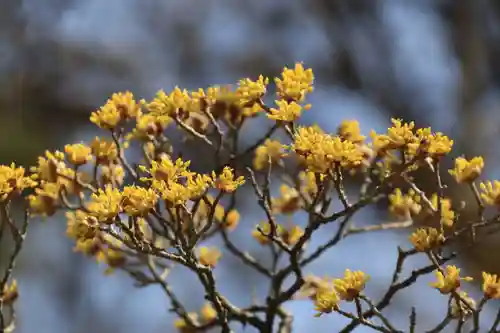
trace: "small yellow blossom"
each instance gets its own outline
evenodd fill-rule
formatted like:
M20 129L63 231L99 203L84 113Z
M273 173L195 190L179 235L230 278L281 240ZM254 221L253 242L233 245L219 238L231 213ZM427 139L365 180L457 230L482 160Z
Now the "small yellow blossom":
M91 240L97 237L99 233L99 225L97 219L93 216L89 215L82 210L78 210L74 212L66 212L67 223L67 227L66 232L69 237L73 239L78 241L85 240Z
M499 277L495 274L485 273L487 272L482 272L483 281L482 288L484 294L486 298L491 299L500 299L500 281Z
M179 333L196 333L200 331L195 327L190 326L186 320L182 318L177 318L174 323L174 327L178 329ZM194 325L199 325L198 315L193 312L186 314Z
M99 110L92 113L90 119L95 124L102 128L109 129L114 129L121 120L129 119L137 117L140 113L140 107L135 101L132 93L128 91L124 93L114 93L104 106L102 106Z
M109 101L98 110L92 113L90 117L90 121L100 127L106 129L113 129L117 126L121 119L121 115L119 111L114 103Z
M235 178L233 169L227 166L226 166L218 177L216 176L215 172L212 173L212 177L218 189L228 193L234 192L237 188L245 183L244 177L242 176Z
M212 267L212 268L216 266L217 263L222 255L222 254L218 248L214 247L201 247L199 250L199 260L201 264Z
M278 121L291 122L295 121L300 118L303 109L309 109L310 105L303 107L299 104L293 101L289 103L288 101L284 100L277 100L276 103L278 106L278 108L271 108L269 113L267 114L268 118L274 120Z
M286 100L293 100L299 102L303 101L306 95L313 90L314 75L312 69L305 69L301 63L296 63L294 69L290 69L286 67L282 70L281 78L275 78L275 82L277 87L277 93L280 98Z
M414 122L407 123L403 123L401 119L391 119L393 126L388 129L387 134L378 134L372 130L370 134L372 141L373 147L376 151L380 152L384 152L388 150L404 147L414 141L415 135L414 130L415 126Z
M359 126L359 122L355 120L346 120L341 123L341 124L338 129L338 134L342 139L351 141L351 142L359 144L363 143L365 139L365 136L361 135L360 127Z
M90 161L92 157L91 152L91 148L83 144L74 144L70 145L66 145L65 148L66 155L69 162L70 163L76 165L81 165L85 164Z
M25 175L25 169L21 167L16 167L13 162L10 166L0 165L0 202L5 201L11 194L15 193L19 193L25 189L33 187L37 184L32 178Z
M430 128L425 128L423 129L419 129L416 134L419 139L420 144L421 142L420 148L422 152L434 158L439 158L447 154L451 151L454 141L450 139L441 132L432 133Z
M191 102L191 97L188 91L184 89L182 91L179 87L175 87L173 91L168 95L162 90L158 91L155 98L151 102L145 105L147 109L150 113L149 114L153 116L161 122L168 122L170 118L175 118L179 114L182 118L189 110L189 105Z
M233 209L228 212L228 213L225 220L224 219L223 227L228 230L231 231L235 229L238 224L240 219L240 215L238 211L235 209Z
M443 294L447 294L453 291L455 291L459 288L461 284L461 280L467 282L472 281L472 277L460 277L459 272L460 274L460 269L453 265L447 265L444 271L444 275L440 270L436 271L436 277L437 281L429 285L439 290Z
M429 227L431 228L420 228L413 232L409 238L410 242L412 243L416 250L420 252L424 252L432 249L439 246L443 243L445 239L443 235L435 228Z
M317 193L318 189L318 187L316 183L316 174L313 172L308 171L308 172L301 171L299 174L299 178L301 181L301 193L302 193L310 198L312 198Z
M64 155L61 151L56 151L53 153L49 151L45 151L45 156L38 156L38 165L30 168L31 172L35 173L38 180L52 182L57 182L62 169L66 168L64 161Z
M459 183L468 183L472 182L479 177L484 167L484 161L482 157L475 157L470 160L468 160L462 157L455 158L455 165L454 169L449 170L449 172L455 179Z
M159 161L152 161L152 165L150 169L148 169L144 166L140 166L142 170L149 173L153 178L153 180L164 181L169 181L176 182L182 177L188 176L193 174L189 170L190 161L183 162L180 158L173 162L169 155L163 155ZM144 181L148 180L148 178L143 178Z
M272 208L275 213L286 214L293 214L302 207L302 201L299 192L294 188L290 187L284 183L280 189L281 195L280 197L272 199Z
M36 214L40 214L46 216L52 216L56 211L59 199L61 188L60 184L47 182L42 182L40 187L35 189L35 195L28 196L29 205L32 212Z
M346 168L354 168L360 166L363 161L365 156L359 146L348 140L343 140L338 136L332 136L321 131L314 127L300 127L297 132L292 148L303 161L309 171L320 173L325 173L330 169L336 165Z
M148 214L153 208L156 205L158 197L154 190L150 188L147 189L142 187L134 186L127 186L123 188L122 201L123 211L127 214L131 216L143 216Z
M19 295L17 283L17 282L14 278L10 284L5 284L5 285L0 297L1 297L3 304L9 306L13 304L17 299Z
M285 151L286 147L276 140L266 139L263 145L256 148L255 152L255 156L253 162L254 168L257 170L262 170L268 166L269 161L273 164L277 164L287 155Z
M455 212L452 210L451 205L451 200L447 198L441 198L441 218L440 223L447 227L451 227L454 223L455 217ZM434 208L438 209L438 198L437 194L433 194L432 199L431 197L431 202Z
M285 244L292 246L295 245L304 234L304 230L299 226L298 225L294 225L289 228L285 229L282 230L281 235L280 235L283 240Z
M210 303L206 302L203 306L200 311L201 315L201 320L202 318L203 323L209 323L211 322L217 318L217 313L216 311Z
M110 164L108 165L103 165L101 168L101 183L107 185L105 184L116 186L122 185L124 181L125 175L125 171L123 167L119 164Z
M500 181L496 180L492 182L490 181L483 183L479 184L482 191L481 196L485 204L493 206L493 205L500 206Z
M210 177L206 175L196 174L188 174L182 183L171 181L163 181L153 180L152 187L157 191L163 199L175 206L184 204L186 201L195 199L201 197L210 185L212 181Z
M328 287L322 287L317 289L314 298L315 309L318 313L314 317L318 317L324 314L328 314L334 311L338 310L339 306L340 299L333 285L329 284Z
M249 103L254 102L262 97L266 92L266 87L269 82L269 78L264 78L261 74L256 82L248 78L240 80L236 92L242 99L242 103Z
M420 198L421 197L412 190L409 190L408 194L404 195L398 187L393 193L388 196L390 203L389 211L394 215L400 218L405 219L410 219L412 215L418 214L421 211Z
M368 275L361 271L352 271L346 268L344 277L340 279L334 279L333 281L335 290L337 293L340 299L347 301L352 301L359 296L365 287L366 282L370 279L369 275Z
M118 150L116 144L111 140L106 139L98 137L95 137L93 141L91 142L90 146L92 153L96 158L97 163L104 164L108 164L117 160L118 156Z
M265 245L270 243L270 235L272 231L271 223L267 222L261 222L252 232L252 237L258 241L261 245ZM283 227L277 223L276 228L276 237L280 237L280 236L283 232Z
M107 185L104 190L99 189L97 193L92 194L92 200L88 205L88 209L91 213L94 216L101 222L109 222L117 216L122 210L121 204L123 199L122 193L117 189L113 188Z
M459 318L468 317L473 314L473 311L476 310L476 304L475 300L468 295L466 291L459 291L457 295L461 298L458 300L456 296L451 299L451 314L452 318L459 319ZM467 305L463 303L466 301Z

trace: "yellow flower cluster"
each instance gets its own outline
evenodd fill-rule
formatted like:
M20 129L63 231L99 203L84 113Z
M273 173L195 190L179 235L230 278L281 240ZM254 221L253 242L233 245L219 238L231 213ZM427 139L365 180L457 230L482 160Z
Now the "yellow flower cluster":
M300 226L296 225L290 225L289 227L285 227L280 224L276 224L276 233L275 237L282 240L286 244L291 246L295 245L304 234L304 230ZM268 245L271 241L270 236L272 233L272 225L268 222L263 222L252 231L252 237L256 240L262 245Z
M415 130L415 126L414 122L406 123L399 119L392 119L393 126L389 128L386 134L378 134L374 131L371 131L370 135L372 139L372 143L373 147L378 154L382 155L386 154L389 150L403 149L409 159L420 156L437 159L449 153L453 145L453 141L440 132L433 133L431 128L421 128Z
M455 164L454 169L449 170L449 172L455 179L459 183L468 183L472 182L479 177L484 167L484 161L482 157L473 157L470 161L462 157L455 158Z
M293 69L285 67L282 73L282 78L275 78L275 82L277 87L277 93L280 98L284 100L291 101L302 102L307 94L313 91L314 75L312 69L305 69L301 63L297 63Z
M367 274L361 271L352 271L346 268L344 278L340 278L331 280L325 279L316 285L317 289L313 296L313 300L315 305L315 310L319 312L315 316L320 316L326 313L330 313L338 309L340 301L344 301L351 302L360 296L367 282L371 278Z
M269 162L272 164L276 164L280 162L287 154L285 150L287 147L280 142L276 140L266 139L263 145L258 146L255 151L255 156L253 161L253 165L256 170L262 170L267 167Z
M201 264L214 268L219 260L221 258L222 254L218 248L214 247L201 247L199 250L199 260Z
M346 168L354 168L360 166L365 158L365 155L358 145L348 140L343 139L339 136L333 136L325 133L316 127L302 127L297 130L292 148L306 166L308 171L312 171L318 173L325 173L333 168L337 165Z
M203 306L200 310L200 317L197 313L193 312L188 313L187 315L193 324L197 326L200 325L204 325L208 324L212 322L216 319L217 315L216 311L211 304L207 302ZM178 318L174 323L174 327L177 328L180 333L194 333L200 331L196 327L192 327L182 318Z
M420 203L421 199L419 195L413 190L409 190L407 194L403 194L401 190L398 187L393 193L388 196L390 203L389 211L396 216L405 220L409 220L412 216L416 215L420 212L422 208Z
M441 216L440 223L446 227L452 227L454 223L455 219L455 213L452 208L451 204L451 200L447 198L442 198L440 199L441 203ZM438 209L438 196L437 194L433 194L431 198L431 202L434 208Z
M471 277L460 277L460 269L453 265L447 265L443 271L440 270L436 271L436 277L437 281L432 283L431 282L431 286L439 290L443 294L448 294L457 291L461 284L461 281L469 282L473 280Z
M410 241L418 252L425 252L433 249L439 246L443 243L445 239L443 235L435 228L420 228L413 232L409 238Z
M488 205L500 207L500 181L496 180L492 182L490 181L482 183L480 185L481 191L482 189L481 198L482 198L484 203Z
M34 187L37 183L31 177L27 176L24 168L20 167L16 167L13 162L10 166L0 165L0 203L7 200L11 195L18 194L25 189Z
M117 127L120 121L134 118L141 114L140 107L136 102L132 93L128 91L124 93L114 93L112 96L103 107L91 114L90 121L102 128L111 130Z

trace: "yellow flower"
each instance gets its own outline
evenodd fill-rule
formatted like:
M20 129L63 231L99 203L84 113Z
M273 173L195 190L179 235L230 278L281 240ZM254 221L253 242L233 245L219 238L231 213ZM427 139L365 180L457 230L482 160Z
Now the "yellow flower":
M323 314L327 314L332 312L338 310L339 306L340 299L334 287L329 283L328 286L321 287L317 289L314 299L315 310L318 312L314 317L318 317Z
M262 97L266 92L266 87L269 82L269 78L264 78L261 74L256 82L251 80L252 79L247 78L240 80L236 92L242 99L243 104L254 102Z
M174 323L174 327L178 329L179 333L196 333L200 331L195 327L191 327L183 318L177 318ZM198 319L198 315L195 313L191 312L187 314L187 315L194 325L199 325Z
M360 166L366 156L362 151L359 146L348 140L343 140L338 136L333 136L324 133L315 127L303 127L299 128L295 136L295 141L292 146L293 149L306 165L308 170L318 173L325 173L335 165L341 166L345 168L354 168Z
M444 271L444 275L441 271L436 271L436 277L437 281L429 285L439 290L443 294L447 294L457 290L460 286L462 280L467 282L472 281L472 277L460 277L459 272L460 274L460 269L453 265L447 265Z
M274 120L278 121L291 122L296 121L301 115L303 109L307 110L311 105L307 105L303 107L299 104L293 101L289 102L285 100L277 100L276 103L278 106L278 108L271 108L269 113L267 114L268 118Z
M120 113L115 104L108 99L108 102L98 110L92 113L90 117L90 121L100 127L106 129L113 129L117 126L121 119Z
M253 161L254 168L257 170L262 170L268 166L269 161L274 164L278 163L280 161L287 155L285 152L286 146L281 144L280 142L276 140L266 139L263 145L256 148L255 153L255 157Z
M373 148L380 152L384 152L387 150L395 149L403 147L414 141L415 135L413 131L415 126L414 122L407 123L403 123L401 119L391 119L393 126L388 129L387 134L378 134L372 130L370 134L372 140Z
M37 179L50 182L56 182L58 179L58 175L62 169L66 168L64 161L64 155L61 151L56 151L53 153L49 151L45 151L45 156L38 156L38 165L30 168L30 171L36 174Z
M158 199L157 195L153 189L149 188L148 189L136 186L127 186L123 188L122 201L123 211L127 214L131 216L142 216L146 215L153 209L156 204Z
M118 150L116 145L113 141L99 137L95 137L93 141L91 142L90 146L92 153L92 155L96 157L96 162L102 164L108 164L117 160L118 156Z
M292 214L301 208L302 202L299 192L294 188L290 187L283 183L280 189L281 197L276 198L272 198L272 205L274 213L287 214Z
M177 159L174 164L169 155L163 155L159 162L153 160L150 170L143 166L140 166L141 170L149 173L153 178L153 180L164 181L169 181L176 182L182 177L186 177L193 174L189 170L190 161L183 162L181 158ZM149 179L145 178L144 181Z
M473 314L473 310L472 309L476 310L476 303L473 298L472 298L464 291L459 291L458 294L461 297L459 301L456 296L451 299L451 314L452 318L458 319L463 317L467 317ZM466 301L467 305L463 303Z
M89 161L90 161L92 157L91 152L91 148L83 144L73 144L71 145L65 145L65 151L67 155L68 161L72 164L77 165L81 165L85 164Z
M413 190L410 190L407 195L403 195L401 190L398 187L393 193L388 196L390 203L389 211L396 216L403 219L410 219L412 215L418 214L421 210L420 200L420 196L416 194Z
M338 130L338 134L342 139L351 141L351 142L359 144L363 143L365 139L365 136L361 135L360 127L359 126L359 122L355 120L345 120L340 125Z
M168 123L170 118L175 118L178 114L182 116L189 111L189 105L191 101L191 98L188 91L185 89L181 90L179 87L175 87L173 91L168 95L162 90L158 91L155 98L149 103L145 105L151 115L160 121Z
M228 230L231 231L235 229L238 224L240 219L240 215L238 211L235 209L233 209L228 212L228 213L225 220L224 219L223 227Z
M261 222L252 232L252 237L258 241L261 245L265 245L270 243L270 237L267 235L270 235L272 231L271 224L268 222ZM276 228L276 233L275 237L280 237L283 231L283 227L277 223ZM258 230L260 227L261 231Z
M298 225L294 225L289 228L285 229L283 229L280 236L286 244L291 246L295 245L304 234L304 230L299 226Z
M455 165L454 169L449 170L449 172L455 179L459 183L468 183L472 182L479 177L484 167L484 161L482 157L475 157L470 160L468 160L462 157L455 158Z
M19 193L25 189L34 187L37 183L30 177L25 176L25 169L21 167L16 167L13 162L10 166L0 165L0 202L7 200L11 194Z
M67 212L66 215L67 221L67 225L66 234L71 238L78 241L81 240L91 240L97 237L99 233L99 226L98 222L96 218L80 210L73 212Z
M316 183L316 174L313 172L307 172L301 171L299 174L299 178L301 181L301 192L305 195L309 196L310 198L317 194L317 190L318 192L318 187Z
M369 275L368 275L361 271L353 271L346 269L345 273L344 278L340 279L333 279L334 287L340 299L347 301L352 301L359 296L365 287L366 282L370 279Z
M101 183L104 184L110 184L116 186L122 185L124 181L125 173L125 172L122 166L118 164L110 164L108 165L103 165L101 168Z
M435 228L429 227L431 228L420 228L413 232L409 238L410 242L412 243L416 250L420 252L424 252L432 249L439 246L443 243L445 239L443 235Z
M451 227L453 225L455 217L455 214L451 207L451 200L447 198L441 198L441 218L440 223L447 227ZM431 201L433 205L433 207L437 209L438 207L438 199L437 194L433 194Z
M35 195L28 196L29 205L32 212L36 214L40 214L44 216L52 216L56 212L59 196L61 190L61 186L58 183L42 182L40 187L35 190Z
M500 281L499 277L495 274L491 274L484 272L482 272L483 281L482 288L483 291L486 298L491 299L500 299Z
M9 306L13 304L17 299L19 295L17 284L17 282L14 278L10 284L5 284L4 288L0 296L4 305Z
M121 204L123 197L121 192L117 189L113 188L110 186L106 186L104 190L99 189L97 193L92 194L91 201L88 205L88 209L91 213L94 216L101 222L110 222L122 211Z
M121 120L129 119L137 117L140 113L140 108L134 99L133 94L128 91L124 93L114 93L110 99L99 110L92 113L90 119L95 124L102 128L109 129L114 129Z
M417 136L419 139L420 144L421 143L420 147L421 151L434 158L439 158L449 153L451 150L454 142L442 133L440 132L432 133L430 128L425 128L417 130Z
M277 87L277 93L280 98L286 100L293 100L299 102L303 100L307 94L313 91L314 75L312 69L305 69L301 63L296 63L294 69L290 69L286 67L282 70L281 78L275 78L275 82Z
M199 250L199 260L202 265L210 266L211 268L215 267L217 263L222 255L222 253L215 247L201 247Z
M245 183L244 177L242 176L235 178L233 169L227 166L226 166L218 177L216 176L215 172L212 173L212 177L218 189L228 193L234 192L237 188Z
M482 191L481 196L485 204L489 205L493 205L500 206L500 181L496 180L493 183L490 181L483 183L479 184Z
M204 323L209 323L216 319L217 317L217 313L216 311L210 303L206 302L201 309L201 317Z

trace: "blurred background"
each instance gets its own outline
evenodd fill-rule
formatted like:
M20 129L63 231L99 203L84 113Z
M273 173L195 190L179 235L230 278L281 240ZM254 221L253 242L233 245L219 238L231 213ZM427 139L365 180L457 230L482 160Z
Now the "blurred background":
M342 119L358 119L365 134L372 128L382 132L389 125L391 117L401 117L446 133L455 140L455 151L470 157L484 155L487 163L486 178L499 177L500 101L500 0L265 0L242 1L218 0L106 0L3 0L0 15L0 163L15 162L30 166L45 149L62 149L65 143L87 140L97 134L88 121L89 113L102 105L112 92L130 90L138 97L151 98L160 87L168 91L176 85L190 89L216 84L234 83L241 77L278 76L283 66L302 61L316 73L315 92L308 98L314 107L304 115L303 123L320 123L325 130L334 131ZM104 268L70 250L73 245L65 237L64 219L55 219L45 222L34 221L17 272L21 295L19 303L19 333L138 332L174 332L172 315L168 312L169 304L159 288L133 289L131 279L118 272L109 278L102 275ZM396 246L410 247L407 241L408 230L350 237L308 269L316 275L340 275L345 268L362 269L373 277L366 292L375 299L388 286L397 255ZM429 275L395 298L387 313L401 329L406 329L411 306L416 304L418 333L436 325L446 312L446 299L426 285L434 278ZM253 296L263 296L268 287L264 280L227 254L216 271L222 292L238 305L247 305ZM480 246L466 252L458 263L468 275L479 278L481 269L500 273L499 239L491 236ZM287 306L295 315L295 332L335 332L347 322L335 316L313 317L313 307L309 301L293 301ZM252 204L240 206L242 221L232 236L256 257L267 255L247 235L262 216L256 216ZM184 271L172 273L171 280L189 310L197 311L203 301L195 279ZM366 210L355 217L355 221L374 223L388 218L385 211ZM450 184L447 194L457 200L469 199L469 195L445 177ZM312 241L311 247L325 241L333 230L328 229ZM497 309L488 306L482 320L490 324ZM406 272L425 263L425 258L416 258L407 265ZM472 283L467 290L476 298L480 297L479 283ZM355 332L370 332L361 327Z

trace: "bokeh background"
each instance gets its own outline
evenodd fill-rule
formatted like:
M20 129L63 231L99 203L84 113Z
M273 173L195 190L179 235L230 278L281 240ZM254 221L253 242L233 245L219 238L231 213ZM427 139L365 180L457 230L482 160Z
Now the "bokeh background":
M486 157L488 178L500 177L499 159L500 119L500 2L496 0L257 0L249 1L219 0L3 0L0 15L0 163L12 161L29 165L46 149L61 149L65 143L87 140L97 133L88 123L89 113L104 103L112 92L130 90L139 97L150 98L160 87L168 91L176 85L190 89L216 84L234 83L241 77L277 76L284 65L290 66L299 61L314 69L316 76L315 92L309 97L313 108L304 115L304 123L316 123L333 132L342 119L358 119L365 134L372 128L381 131L389 125L391 117L401 117L449 134L455 141L455 151L470 157L480 154ZM174 332L168 301L159 288L134 289L130 278L118 273L110 277L103 276L103 268L71 250L73 244L64 237L65 227L63 218L46 222L34 221L17 272L22 296L18 304L20 333L136 332ZM365 270L373 277L366 292L375 298L387 287L399 246L407 246L407 231L351 237L308 269L318 275L338 275L346 268ZM445 298L426 284L434 278L429 276L396 297L387 312L399 327L406 328L411 305L416 305L420 332L436 324L446 312ZM268 287L262 279L227 254L216 273L222 292L238 305L246 305L254 296L261 297ZM491 236L480 246L466 251L458 263L468 275L479 277L481 269L500 273L499 239ZM336 332L345 322L334 315L314 319L312 305L306 301L293 301L287 307L296 315L295 332ZM260 219L252 205L240 206L243 218L239 228L232 236L256 257L267 255L248 238L249 231ZM195 279L181 271L171 275L170 279L190 310L197 310L203 302ZM366 210L355 217L355 221L374 223L388 218L385 211ZM466 191L450 183L447 194L458 201L470 198ZM482 318L484 323L491 322L499 304L492 303ZM311 247L327 239L333 230L328 228L313 240ZM426 262L417 257L407 266L406 273ZM476 297L480 296L479 283L473 283L466 289ZM369 332L361 327L356 332Z

